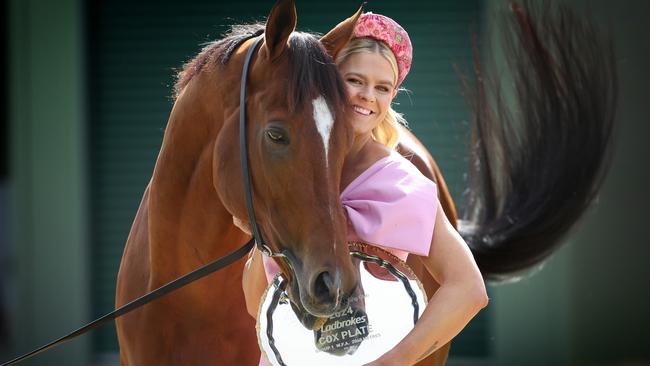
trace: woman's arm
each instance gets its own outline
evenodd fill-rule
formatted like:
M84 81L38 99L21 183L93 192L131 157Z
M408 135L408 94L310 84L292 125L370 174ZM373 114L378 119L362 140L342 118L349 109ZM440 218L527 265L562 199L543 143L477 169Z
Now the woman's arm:
M242 280L242 286L245 298L247 312L254 318L257 318L260 301L267 286L267 282L262 260L261 252L255 247L254 247L250 254L248 259L245 263Z
M439 203L429 257L421 257L423 263L434 278L441 286L430 300L421 317L412 331L395 347L377 360L367 365L411 365L423 359L448 342L460 332L479 311L487 305L488 299L484 283L481 274L467 245L458 233L448 221Z

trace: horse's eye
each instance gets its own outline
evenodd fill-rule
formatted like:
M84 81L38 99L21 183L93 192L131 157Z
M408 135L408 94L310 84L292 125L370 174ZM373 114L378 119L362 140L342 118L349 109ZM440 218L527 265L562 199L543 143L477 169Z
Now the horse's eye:
M277 130L266 130L266 135L272 142L280 144L288 144L289 142L288 140L282 132Z

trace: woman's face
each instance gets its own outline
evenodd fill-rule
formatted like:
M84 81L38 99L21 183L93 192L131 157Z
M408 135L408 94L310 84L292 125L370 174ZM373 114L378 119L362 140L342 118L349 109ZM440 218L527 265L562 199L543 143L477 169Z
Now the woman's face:
M344 62L340 64L339 68L348 92L352 115L351 120L356 135L369 134L385 117L390 107L391 102L396 93L395 80L396 78L390 63L381 54L361 52L350 55Z

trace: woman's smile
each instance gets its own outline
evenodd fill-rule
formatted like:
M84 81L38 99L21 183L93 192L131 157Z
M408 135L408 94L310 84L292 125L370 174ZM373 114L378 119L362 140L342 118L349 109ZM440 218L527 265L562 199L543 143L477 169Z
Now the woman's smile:
M362 107L357 105L353 105L353 110L358 114L360 114L364 116L369 116L374 113L372 110L365 108Z

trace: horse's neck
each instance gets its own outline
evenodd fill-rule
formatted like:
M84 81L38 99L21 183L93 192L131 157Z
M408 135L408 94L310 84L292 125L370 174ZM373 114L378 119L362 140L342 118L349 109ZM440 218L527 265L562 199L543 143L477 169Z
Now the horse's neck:
M212 169L213 151L215 140L221 128L222 121L215 121L214 116L220 116L219 105L202 104L200 98L192 93L198 93L190 84L176 101L169 120L150 186L148 219L149 243L153 270L161 272L160 277L175 276L202 265L238 245L241 239L231 237L239 235L232 224L232 219L221 203L212 183Z

